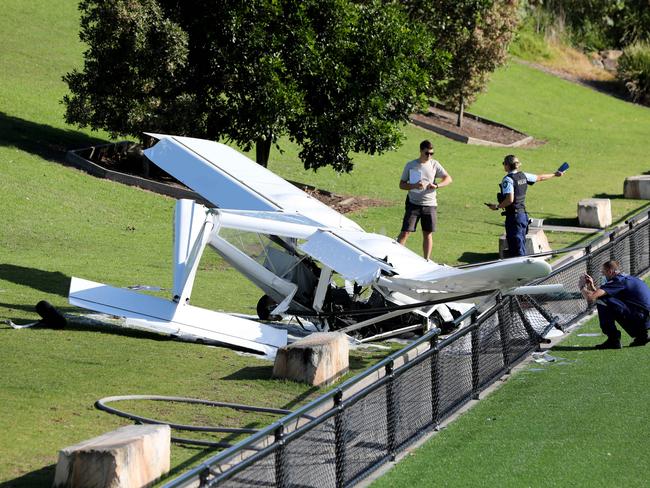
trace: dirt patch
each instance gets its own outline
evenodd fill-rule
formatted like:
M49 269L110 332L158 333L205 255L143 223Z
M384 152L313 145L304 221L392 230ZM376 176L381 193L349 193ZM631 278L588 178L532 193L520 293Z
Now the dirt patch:
M467 113L463 119L462 127L457 127L457 114L437 106L431 106L428 113L416 114L410 116L413 122L425 128L442 129L442 131L435 131L452 138L471 143L472 139L506 146L517 145L528 147L535 140L525 140L528 136L514 129ZM454 134L460 136L459 138L453 137ZM537 141L537 145L544 142ZM448 131L449 135L444 133Z
M291 182L310 195L342 214L362 210L371 207L386 207L395 204L393 202L362 196L338 195L322 190L316 189L306 189L302 188L300 183Z
M145 179L170 186L189 190L189 188L169 174L148 161L144 156L140 145L130 142L117 143L80 151L80 156L107 170ZM340 195L302 183L290 181L293 185L337 211L344 214L372 207L392 206L394 202L362 196Z

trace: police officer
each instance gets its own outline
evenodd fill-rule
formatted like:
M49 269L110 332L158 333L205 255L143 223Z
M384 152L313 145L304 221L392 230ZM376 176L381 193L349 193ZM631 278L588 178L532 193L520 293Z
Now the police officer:
M497 196L500 203L486 205L493 210L504 209L506 236L508 247L509 257L526 256L526 235L528 228L529 220L525 205L526 192L529 185L555 177L560 177L563 173L558 170L554 173L537 175L519 171L520 163L515 155L507 155L503 162L504 169L507 173L500 185L500 191Z
M616 321L634 340L630 343L630 347L643 346L648 343L648 330L650 326L650 288L639 278L622 273L618 262L613 259L604 263L602 267L602 274L606 278L606 282L596 289L593 278L586 274L581 277L579 284L583 297L591 304L596 302L601 331L608 337L606 341L596 346L597 349L621 349L620 332L616 326Z

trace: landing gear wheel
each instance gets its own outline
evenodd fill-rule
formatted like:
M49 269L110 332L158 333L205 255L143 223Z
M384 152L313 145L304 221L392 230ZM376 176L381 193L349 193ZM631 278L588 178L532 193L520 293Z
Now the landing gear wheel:
M256 309L258 317L262 320L281 320L281 316L277 315L271 315L271 311L275 308L277 304L267 295L263 295L259 300L257 304Z

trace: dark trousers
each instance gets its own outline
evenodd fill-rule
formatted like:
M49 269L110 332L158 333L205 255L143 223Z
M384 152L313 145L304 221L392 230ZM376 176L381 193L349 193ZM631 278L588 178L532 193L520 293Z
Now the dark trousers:
M508 245L508 253L509 257L526 256L526 236L528 228L528 216L526 212L518 212L511 214L506 214L505 224L506 234L506 238Z
M614 297L605 296L598 299L597 304L597 308L601 330L608 338L616 340L620 339L621 334L616 325L616 321L632 338L641 337L645 337L648 328L650 328L650 322L648 312L629 305L622 301Z

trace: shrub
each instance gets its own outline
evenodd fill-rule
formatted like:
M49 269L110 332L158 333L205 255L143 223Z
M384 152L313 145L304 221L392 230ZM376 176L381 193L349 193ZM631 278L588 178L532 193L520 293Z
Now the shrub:
M650 105L650 43L646 42L639 42L625 48L623 54L618 60L617 77L624 83L632 98L636 102Z

